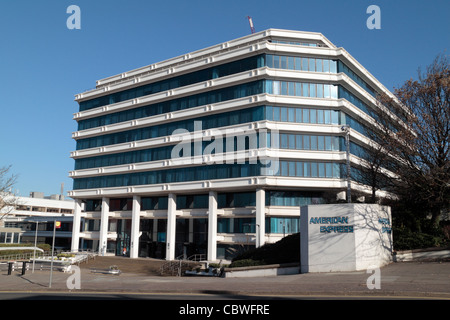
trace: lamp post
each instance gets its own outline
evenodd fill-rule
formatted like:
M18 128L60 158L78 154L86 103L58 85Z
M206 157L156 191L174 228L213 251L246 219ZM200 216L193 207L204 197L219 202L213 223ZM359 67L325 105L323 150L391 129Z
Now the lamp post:
M39 221L36 221L35 239L34 249L33 258L32 273L34 273L35 263L36 253L37 241L37 237L38 227Z
M52 282L53 264L54 256L55 238L55 234L56 228L60 228L60 221L53 220L53 234L52 247L51 264L50 271L49 288L51 288ZM57 225L58 223L58 227Z
M285 237L285 222L283 219L281 222L280 220L280 225L282 225L283 231L283 237Z
M351 203L351 191L350 172L350 143L349 139L350 133L350 126L348 125L344 125L340 127L342 131L345 132L346 150L346 156L347 176L347 191L346 195L348 204L349 203Z

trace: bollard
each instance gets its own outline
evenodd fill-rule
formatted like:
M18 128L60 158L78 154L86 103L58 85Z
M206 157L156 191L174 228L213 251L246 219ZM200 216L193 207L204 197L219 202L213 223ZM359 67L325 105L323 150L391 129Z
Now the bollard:
M27 262L25 261L23 261L22 266L22 273L20 274L25 275Z
M13 267L14 262L8 262L8 275L11 275Z

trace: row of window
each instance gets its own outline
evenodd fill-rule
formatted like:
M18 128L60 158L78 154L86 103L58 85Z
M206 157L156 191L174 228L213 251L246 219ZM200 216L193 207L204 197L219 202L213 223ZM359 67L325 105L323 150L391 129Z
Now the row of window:
M217 233L256 233L256 218L247 217L245 218L217 218ZM284 234L300 233L300 217L265 217L265 233ZM189 230L189 219L180 218L176 220L176 241L185 242L189 241L189 234L202 233L207 233L208 223L207 219L203 218L192 219L193 223L193 228L191 233ZM156 232L158 242L166 242L167 219L158 219ZM147 237L154 232L153 225L155 223L154 219L140 219L140 231L143 232L144 237ZM85 225L84 231L93 232L100 231L100 220L96 219L87 219ZM109 232L117 232L118 226L122 220L110 219L108 229ZM5 233L0 233L0 243L4 242L9 243L12 241L11 237L6 237L2 235ZM18 234L15 234L14 243L17 243L16 238L18 239Z
M240 98L252 95L259 94L264 92L264 80L261 80L216 90L215 90L167 101L128 110L78 121L78 130L82 130L91 128L130 120L139 118L152 116L191 108L199 106L221 102Z
M264 55L259 55L213 67L168 79L145 85L96 98L86 101L80 102L80 111L84 111L102 106L132 99L184 86L241 72L258 68L264 66Z
M265 192L266 206L302 206L316 204L324 204L325 200L321 192L301 191L277 191L269 190Z
M154 138L173 134L176 129L183 129L192 132L196 131L229 126L239 124L257 121L264 120L264 107L249 108L231 112L201 117L196 119L182 120L159 125L111 134L77 140L77 150L132 141ZM156 153L162 152L163 154L167 154L167 149L157 148ZM145 157L151 157L151 154L141 155ZM152 157L153 161L159 159ZM168 159L166 158L158 158L161 159Z
M74 179L74 190L80 189L103 188L124 186L143 185L166 183L170 183L217 179L224 179L255 176L260 176L261 164L225 164L204 166L190 167L174 169L160 170L147 172L133 173L114 175L91 177L87 178L78 178Z
M338 59L337 64L337 72L343 72L369 93L370 94L375 98L377 94L376 91L361 78L344 63Z
M174 88L184 85L256 68L265 65L275 68L320 72L328 72L332 73L341 72L345 73L372 95L376 95L375 91L341 61L327 59L273 55L267 54L236 61L231 63L211 68L163 81L97 98L80 103L80 111L86 110L108 104L123 101L144 95ZM107 125L184 109L205 104L228 100L231 97L221 97L227 89L218 91L220 97L208 94L202 94L161 103L154 104L79 121L77 130L82 130ZM358 102L354 96L344 89L339 88L339 95L337 86L324 84L302 83L267 80L267 93L308 97L331 98L345 98L367 112L367 107L360 101ZM154 87L156 92L145 90L146 87ZM167 83L171 81L175 83L171 85L161 86L161 83ZM188 78L188 82L182 81L178 78Z
M320 47L324 46L324 47L326 46L319 43L313 43L296 41L278 40L269 40L269 42L281 44L287 44L305 46L316 47Z
M199 118L195 120L202 121L202 129L206 129L262 120L265 118L268 120L288 122L327 124L340 124L339 111L307 108L298 108L276 107L267 106L264 114L263 107L252 108ZM194 121L190 120L186 120L166 124L138 129L117 133L82 139L77 140L77 150L96 147L145 139L168 135L177 129L185 129L189 131L194 131ZM296 88L298 87L308 89L315 88L332 88L337 89L337 86L320 84L299 83L280 81L267 81L268 86L284 88L279 94L289 94L289 88ZM365 112L369 112L367 105L344 88L339 85L339 95L345 98ZM251 91L255 90L262 85L258 82L251 85L244 85L238 86L232 96L239 92L245 96ZM220 95L221 99L225 97Z
M171 122L159 125L115 133L98 136L77 140L77 150L128 142L145 139L147 139L170 135L177 129L184 129L190 132L194 131L195 127L194 120L191 119ZM201 121L201 129L206 129L262 120L264 117L264 112L262 108L256 109L245 109L237 111L202 117L195 120L196 121ZM241 85L237 87L242 87L242 91L238 88L230 94L237 95L241 96L251 95L254 90L259 91L260 83L256 83ZM214 94L213 91L208 94Z
M340 117L341 112L337 110L323 109L319 109L299 107L286 107L270 106L266 106L265 111L267 121L268 120L286 122L306 123L317 124L341 124Z
M77 170L126 164L171 159L173 155L174 145L163 147L139 150L86 158L75 159L75 170ZM343 138L338 136L308 135L282 133L278 135L279 140L276 145L277 148L283 149L306 150L331 151L340 151L344 150L343 142ZM191 152L189 155L179 154L177 156L183 157L195 155L196 146L192 143L190 144ZM229 146L226 139L222 140L222 151L229 152ZM272 147L272 133L267 132L267 147ZM214 143L213 141L203 141L202 144L201 155L208 145ZM243 144L245 151L252 147L247 138ZM233 139L233 151L237 151L239 143L237 139ZM259 148L259 134L255 134L256 140L256 147ZM219 152L214 149L211 154Z
M280 141L279 145L280 149L307 150L332 151L339 151L343 149L343 138L336 136L310 135L294 134L280 133Z
M267 190L265 193L265 206L299 206L325 203L321 193L320 192L300 191L275 191ZM256 191L240 192L218 193L217 198L217 204L219 209L225 208L256 207ZM198 195L176 195L176 202L177 209L185 209L202 208L207 209L209 205L208 200L208 194L202 194ZM168 206L168 196L156 196L154 197L141 197L141 211L150 210L167 210ZM116 199L110 198L109 211L121 211L132 210L132 198L120 198ZM87 199L85 202L85 211L101 211L102 199Z
M266 66L273 68L303 71L333 73L344 73L348 76L370 94L374 97L376 97L376 91L344 63L339 60L335 60L319 58L293 56L277 55L266 54Z
M74 190L80 189L103 188L124 186L145 185L167 183L221 179L227 179L265 175L274 175L298 177L329 178L341 178L341 172L339 163L313 162L281 161L273 160L270 167L266 167L260 163L252 164L221 164L173 169L161 170L145 172L80 178L74 179Z
M279 170L275 175L283 176L288 177L297 177L320 178L341 178L341 172L345 172L341 168L342 165L338 163L326 162L320 162L292 161L281 160L279 163Z
M278 55L274 55L266 54L266 66L271 68L284 69L314 72L337 73L337 61L335 60L318 58L291 56Z
M169 135L176 129L185 129L192 132L194 128L194 122L191 120L183 120L185 121L172 122L160 125L110 134L77 140L77 150L102 146L152 138ZM289 89L299 87L301 91L304 86L306 91L314 87L314 95L321 94L323 98L324 88L337 93L337 86L332 85L320 84L301 83L281 81L276 81L266 80L267 89L272 92L271 86L274 90L278 86L283 89L277 94L290 94ZM208 128L218 127L240 123L239 117L236 113L226 113L198 119L199 120L212 121ZM234 87L234 90L224 90L229 94L229 99L251 95L253 91L257 91L261 90L261 81L255 82ZM312 117L310 121L316 121L316 115L318 118L318 122L328 123L332 121L331 116L331 111L317 114L310 111L308 117ZM261 120L264 116L259 114L259 117L249 117L249 121L254 121ZM274 120L277 119L277 114L273 113ZM315 92L316 88L321 88L320 92ZM337 121L335 113L333 121ZM214 92L210 92L207 94L214 94ZM297 121L299 116L295 115ZM283 117L279 119L283 122ZM249 113L243 112L245 115ZM280 117L284 116L280 113ZM203 129L207 128L203 125ZM282 91L286 88L286 91ZM296 91L294 90L294 96Z
M217 233L254 233L258 232L255 218L217 218ZM296 233L300 232L300 217L265 217L265 234L289 234Z
M280 95L299 96L304 97L323 98L327 98L338 99L338 86L332 84L314 83L302 82L288 81L270 80L266 80L266 92L270 94Z
M370 116L375 117L374 114L364 102L342 86L336 85L305 83L286 81L272 81L268 80L266 83L266 89L272 93L284 95L296 95L299 91L303 97L303 92L308 92L309 97L312 91L312 97L325 98L323 89L330 90L333 98L344 98L361 110ZM352 128L363 134L366 134L367 128L354 119L345 114L346 122L339 120L338 111L327 110L322 111L314 109L309 109L309 115L307 109L303 109L305 113L301 115L296 111L285 109L279 109L274 109L273 115L271 115L270 110L267 110L268 114L267 115L268 120L294 122L334 124L343 124L352 122ZM317 91L319 87L321 91ZM270 116L274 119L269 119Z

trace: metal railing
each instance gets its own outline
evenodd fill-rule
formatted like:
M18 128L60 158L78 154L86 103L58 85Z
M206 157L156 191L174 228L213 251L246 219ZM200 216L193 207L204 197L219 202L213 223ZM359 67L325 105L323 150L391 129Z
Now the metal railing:
M193 262L199 262L206 259L206 254L194 254L187 258L183 255L178 256L175 260L170 260L163 264L160 268L160 275L180 276L187 270L191 269L193 266Z

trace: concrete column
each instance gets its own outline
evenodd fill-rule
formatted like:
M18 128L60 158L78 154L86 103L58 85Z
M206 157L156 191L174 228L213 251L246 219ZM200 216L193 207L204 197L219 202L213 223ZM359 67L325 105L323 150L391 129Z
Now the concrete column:
M157 242L158 228L158 219L154 219L153 222L152 237L153 241Z
M134 196L133 198L132 213L131 236L130 254L130 258L138 258L139 240L140 234L141 234L139 229L140 227L140 213L141 209L140 200L141 200L140 196Z
M256 192L256 242L255 244L257 248L262 246L265 242L265 190L259 188Z
M175 246L176 224L176 194L168 194L168 210L167 223L166 246L166 260L175 260Z
M209 194L209 198L208 221L208 239L207 260L209 261L213 261L217 260L217 192L211 191Z
M73 219L72 234L71 250L72 252L76 252L79 250L80 230L81 223L81 219L82 201L78 199L75 200L74 211Z
M99 255L104 255L106 254L107 242L108 224L109 214L109 198L104 197L103 199L102 197L101 218L100 227L99 248Z
M189 234L188 241L189 243L193 243L194 241L194 233L193 235L194 229L194 220L192 219L188 219L189 223Z

